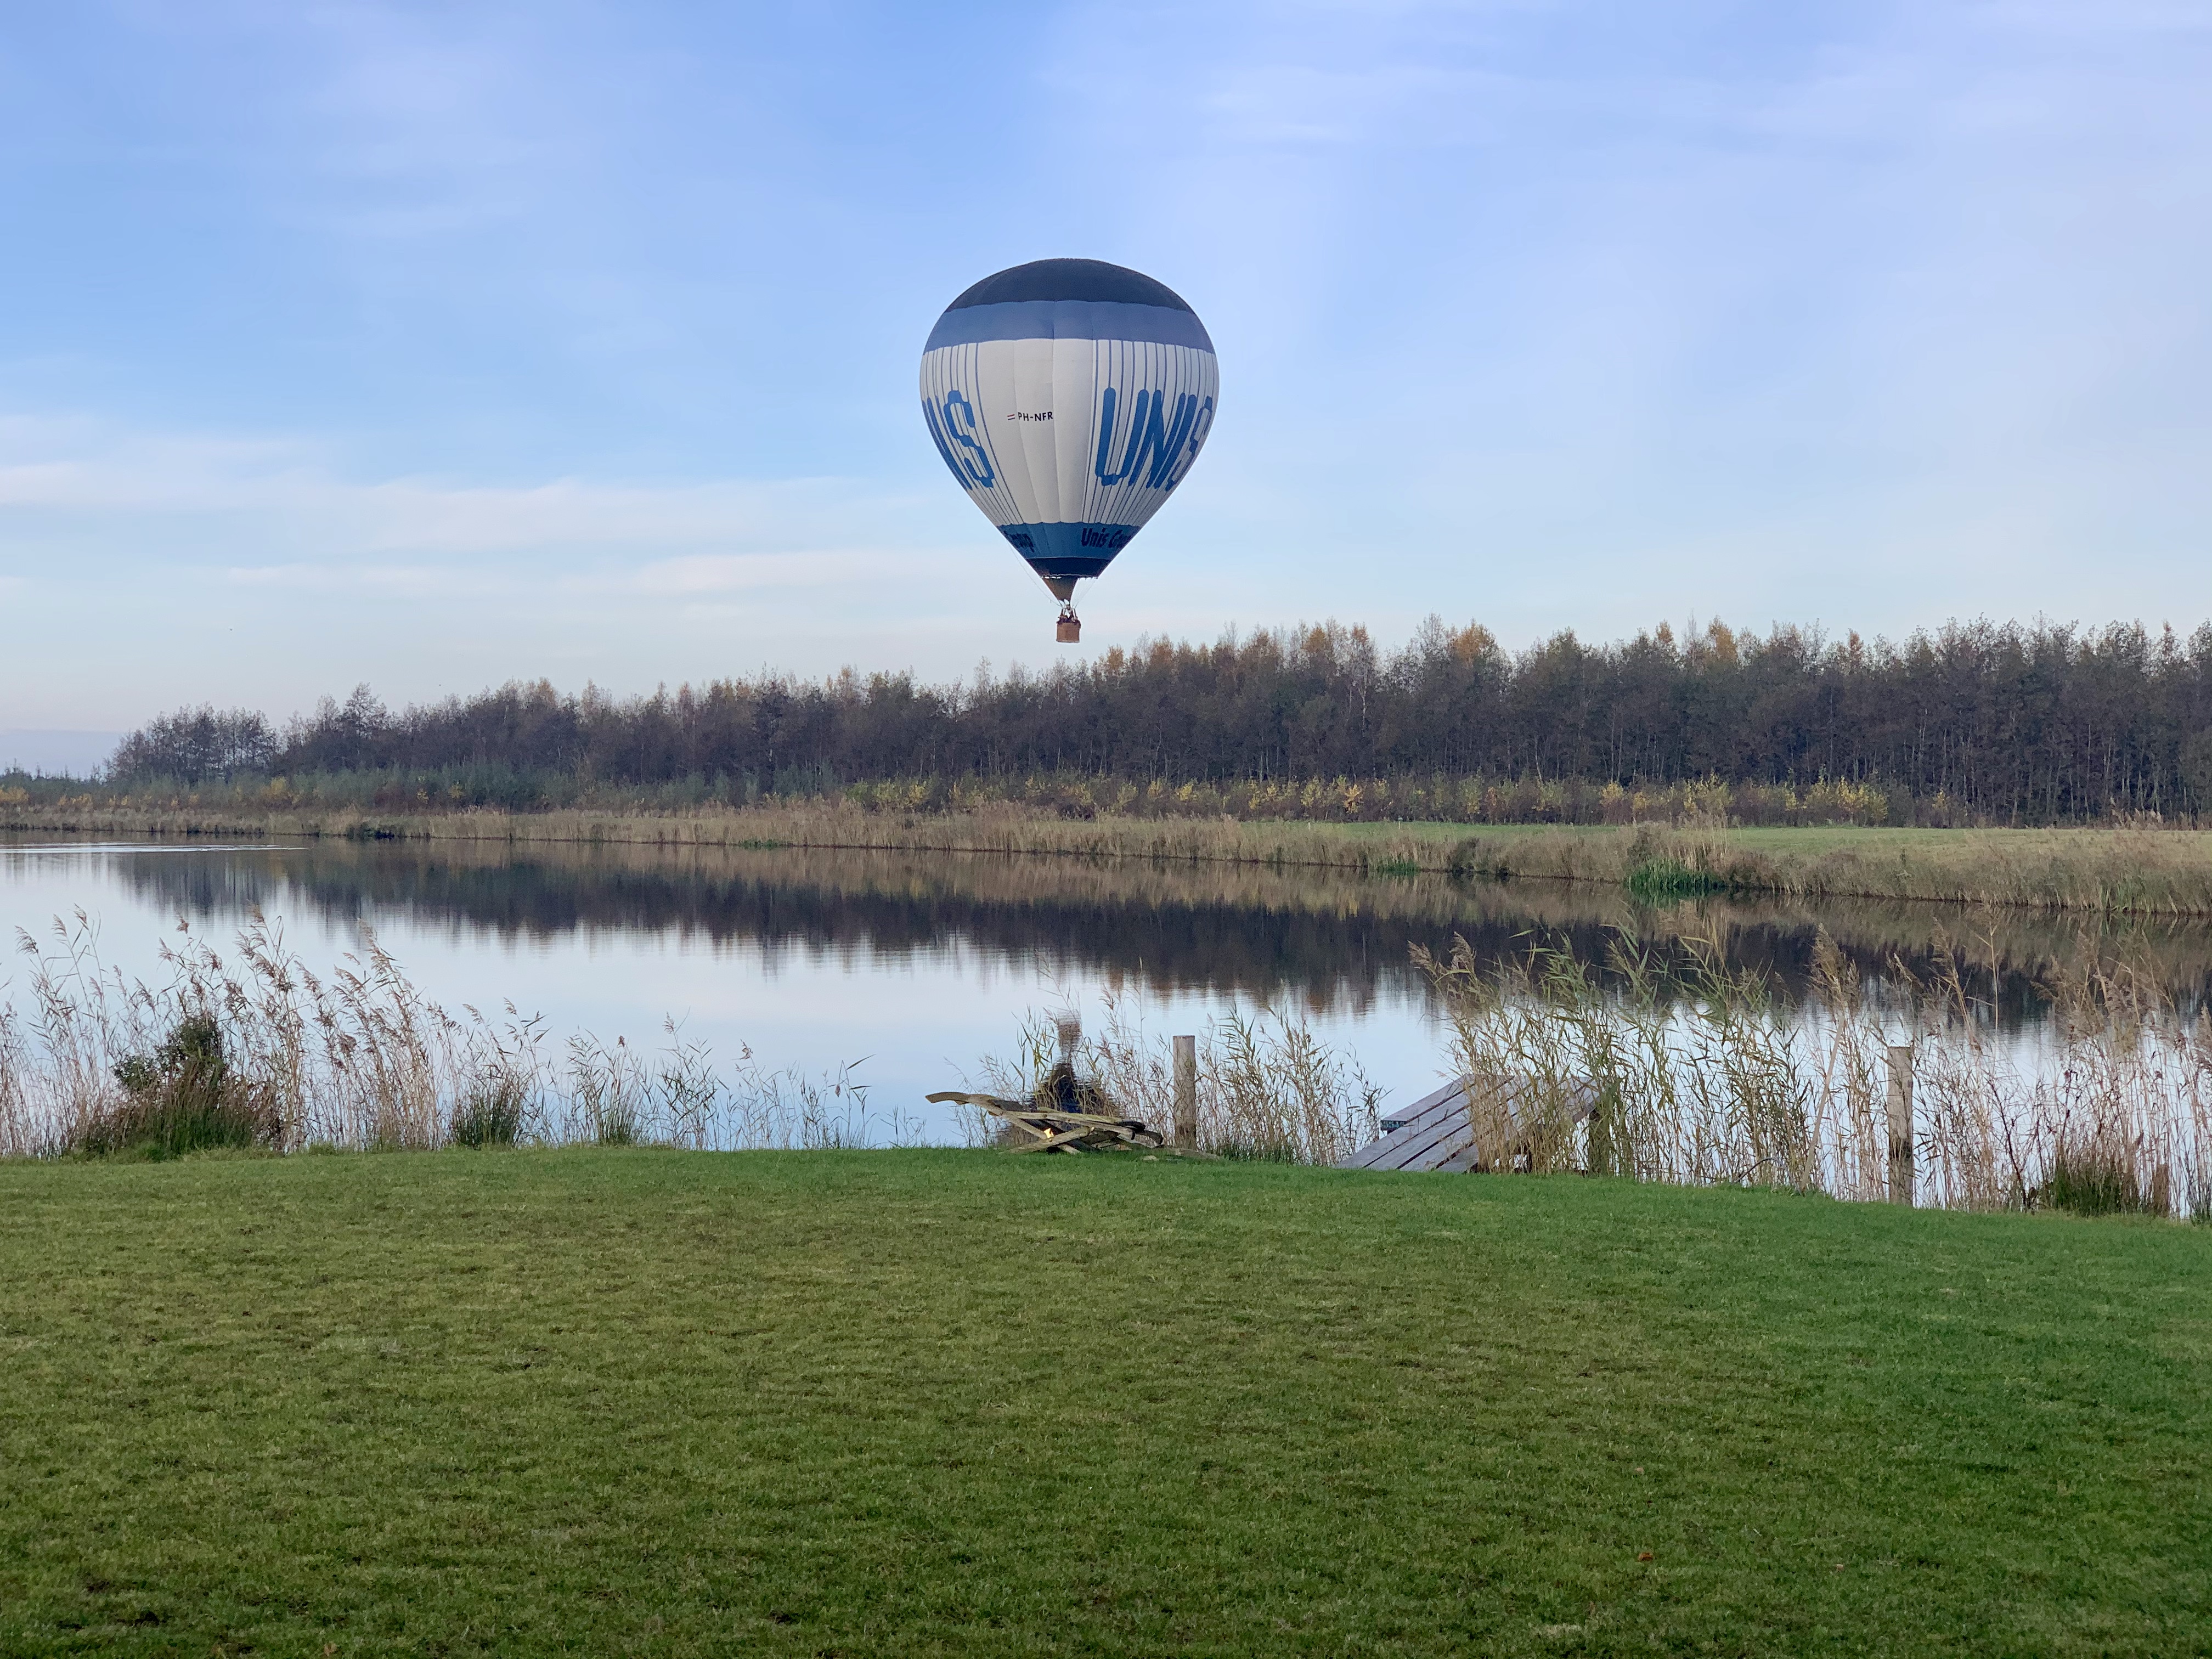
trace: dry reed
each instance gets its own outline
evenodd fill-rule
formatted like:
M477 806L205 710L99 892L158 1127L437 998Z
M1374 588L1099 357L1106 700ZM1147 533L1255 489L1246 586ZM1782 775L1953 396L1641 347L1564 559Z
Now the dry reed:
M1757 975L1728 967L1716 947L1692 951L1687 969L1666 975L1642 949L1622 935L1611 950L1620 990L1606 988L1587 965L1561 948L1540 945L1485 968L1462 939L1443 962L1417 946L1414 959L1429 975L1450 1018L1452 1071L1480 1083L1473 1097L1478 1144L1512 1147L1514 1167L1541 1173L1577 1169L1667 1182L1812 1187L1817 1183L1812 1153L1810 1091L1801 1069L1797 1032Z
M1310 1164L1333 1164L1375 1135L1382 1091L1369 1079L1352 1056L1332 1047L1296 1015L1266 1007L1250 1012L1231 1006L1196 1033L1198 1149L1218 1156ZM1141 1004L1125 995L1108 993L1099 1018L1074 1044L1072 1060L1078 1075L1124 1114L1164 1130L1175 1121L1172 1037L1152 1031ZM978 1067L986 1091L1011 1098L1039 1098L1060 1052L1059 1032L1063 1018L1032 1012L1024 1018L1012 1058L986 1057ZM970 1140L985 1139L991 1125L979 1113L969 1118Z
M854 1064L820 1078L764 1065L747 1048L726 1066L670 1021L658 1054L580 1033L552 1051L538 1019L521 1018L510 1003L496 1018L468 1006L453 1014L424 996L372 933L327 976L313 973L257 912L251 916L228 958L191 933L161 951L167 981L154 986L100 965L94 928L81 909L42 939L18 934L26 974L21 1000L0 1000L0 1157L131 1150L154 1154L244 1140L288 1152L320 1146L368 1150L584 1142L771 1147L855 1146L914 1139L916 1125L900 1113L874 1114ZM243 1138L222 1126L184 1145L172 1131L180 1089L189 1086L202 1113L249 1112L255 1132ZM195 1071L183 1066L186 1042L198 1043ZM167 1115L154 1124L148 1103L157 1097Z
M2031 1034L2004 1033L1948 945L1918 977L1896 960L1870 985L1823 934L1810 997L1784 1008L1756 972L1729 966L1717 941L1688 939L1666 964L1624 932L1612 944L1606 973L1552 945L1485 965L1462 939L1443 962L1417 951L1451 1024L1448 1073L1487 1080L1474 1105L1484 1143L1511 1146L1511 1169L1615 1174L1663 1182L1768 1185L1867 1200L1890 1197L1887 1103L1892 1052L1909 1048L1917 1199L1956 1208L2062 1207L2212 1218L2212 1017L2180 1001L2157 973L2123 960L2068 961L2043 975L2049 1015ZM167 981L154 986L101 967L94 929L81 910L43 940L21 935L24 997L0 1002L0 1157L131 1149L155 1156L204 1145L387 1148L577 1143L822 1148L915 1139L919 1125L899 1112L875 1115L854 1062L819 1078L763 1065L747 1048L726 1064L670 1021L655 1052L580 1033L555 1046L536 1018L444 1009L424 996L371 933L327 976L313 973L257 912L227 957L189 933L161 951ZM1330 1164L1375 1134L1382 1091L1295 1013L1232 1008L1210 1023L1197 1046L1200 1146L1222 1155ZM1133 999L1110 994L1074 1063L1121 1110L1162 1127L1174 1119L1172 1049ZM1005 1096L1033 1097L1058 1058L1054 1021L1032 1014L1012 1058L982 1061L985 1086Z
M1946 947L1931 974L1918 977L1893 960L1880 987L1869 987L1824 934L1817 943L1815 991L1801 1008L1780 1008L1757 973L1727 966L1714 942L1687 941L1682 966L1665 967L1625 934L1610 950L1611 984L1564 951L1537 944L1522 956L1485 966L1461 940L1444 962L1417 951L1452 1023L1452 1069L1488 1085L1474 1093L1479 1143L1511 1147L1513 1169L1583 1171L1697 1184L1771 1185L1859 1199L1892 1198L1887 1109L1893 1050L1908 1052L1917 1201L1972 1209L2059 1207L2212 1217L2212 1019L2182 1006L2154 974L2114 962L2051 972L2043 981L2050 1014L2034 1034L2001 1034L1991 1006L1971 994L1958 953Z
M1656 878L1670 892L1718 891L1802 898L1850 897L2152 916L2212 916L2212 833L2143 826L2103 829L1778 831L1752 844L1719 821L1708 827L1510 828L1183 817L1065 817L1008 802L957 812L900 811L829 796L746 807L434 811L398 815L338 809L106 804L87 796L81 803L8 809L3 827L65 833L301 836L608 846L951 852L1340 869L1374 873L1446 872L1632 888Z

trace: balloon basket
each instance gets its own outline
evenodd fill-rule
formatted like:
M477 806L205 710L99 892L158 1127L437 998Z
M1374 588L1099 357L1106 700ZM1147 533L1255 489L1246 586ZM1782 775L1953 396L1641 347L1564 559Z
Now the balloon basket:
M1071 603L1063 605L1056 623L1055 635L1056 642L1061 644L1076 644L1080 642L1080 623Z

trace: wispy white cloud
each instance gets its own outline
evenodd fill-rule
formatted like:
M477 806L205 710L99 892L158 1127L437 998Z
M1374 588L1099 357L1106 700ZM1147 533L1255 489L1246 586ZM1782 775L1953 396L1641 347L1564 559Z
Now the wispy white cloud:
M633 574L568 578L563 587L578 592L618 590L654 595L686 597L797 589L884 580L901 572L908 562L904 552L892 550L846 548L798 553L766 553L746 556L705 555L653 562Z
M291 549L293 556L257 568L291 573L368 554L443 553L459 556L592 552L638 558L664 582L701 581L710 569L728 581L750 556L782 556L793 574L799 553L855 557L854 543L890 536L914 511L911 497L872 490L853 479L816 478L652 484L564 478L508 486L419 477L365 479L343 476L319 447L298 441L131 431L88 419L0 418L0 512L184 521L221 519L224 534ZM662 556L675 549L719 549L714 555L671 562Z
M2212 446L2212 14L2186 0L1662 8L1559 0L1229 0L1218 7L1004 2L959 36L901 8L706 9L574 0L455 7L222 0L189 8L93 3L0 41L0 204L47 252L0 270L0 403L32 412L0 426L0 595L31 643L0 656L0 699L107 696L121 683L276 701L368 677L395 695L520 671L647 684L725 665L1036 659L1040 591L939 475L908 404L913 350L937 305L996 263L1084 252L1148 268L1196 303L1223 349L1224 414L1202 467L1085 607L1092 636L1355 615L1388 633L1432 607L1521 640L1724 608L1893 631L1983 608L2100 616L2202 607ZM111 630L110 662L63 646L89 617ZM948 106L988 112L982 149L945 119Z
M441 567L349 562L296 563L231 567L221 572L226 580L241 588L267 590L283 593L325 595L358 594L396 598L452 599L498 596L518 586L526 579L519 573L497 573Z
M1027 617L1036 636L1050 603L954 491L923 503L843 478L653 483L573 478L511 484L349 476L325 448L302 441L133 429L92 419L16 415L0 421L0 583L19 647L0 656L0 703L16 717L64 724L70 710L128 725L185 693L290 708L364 678L402 699L544 672L626 688L764 666L815 668L858 659L934 658L939 672L965 669L980 617L993 629ZM65 641L94 620L109 649L94 657Z

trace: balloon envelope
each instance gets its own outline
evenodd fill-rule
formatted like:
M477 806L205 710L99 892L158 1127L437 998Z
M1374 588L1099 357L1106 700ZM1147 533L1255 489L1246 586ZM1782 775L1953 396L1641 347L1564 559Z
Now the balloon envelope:
M971 500L1056 593L1066 599L1074 579L1097 576L1166 500L1188 471L1210 434L1218 394L1218 365L1210 338L1191 307L1165 286L1132 270L1091 259L1049 259L1013 267L977 283L952 302L930 334L921 363L921 396L926 421L942 457Z

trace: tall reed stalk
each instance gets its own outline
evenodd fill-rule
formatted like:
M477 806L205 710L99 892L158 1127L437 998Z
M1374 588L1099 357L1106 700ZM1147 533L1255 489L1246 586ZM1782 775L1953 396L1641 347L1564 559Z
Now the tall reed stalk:
M1714 940L1686 940L1680 963L1665 966L1626 934L1609 945L1607 979L1564 950L1538 943L1517 957L1485 965L1462 939L1444 960L1416 950L1451 1024L1451 1070L1470 1079L1476 1143L1511 1149L1499 1166L1540 1172L1573 1170L1695 1184L1769 1185L1860 1199L1891 1198L1888 1108L1895 1054L1907 1054L1916 1200L1963 1209L2050 1206L2212 1217L2212 1018L2184 1006L2151 971L2120 962L2051 970L2042 981L2050 1014L2038 1033L2006 1038L1991 1006L1971 994L1959 954L1947 945L1925 977L1898 962L1871 988L1825 934L1817 940L1814 992L1801 1008L1784 1010L1758 973L1728 966Z
M0 997L0 1156L49 1156L92 1151L178 1152L199 1145L258 1144L278 1152L321 1146L366 1149L576 1142L726 1146L832 1146L913 1139L916 1126L902 1114L873 1115L855 1063L819 1078L763 1064L748 1048L726 1065L670 1021L657 1054L580 1033L551 1053L541 1021L520 1016L511 1003L495 1018L467 1006L453 1013L424 995L371 932L327 976L309 970L259 913L252 913L228 957L190 933L161 951L167 981L153 985L100 965L96 930L82 911L55 921L49 937L17 936L25 972L20 998Z
M1638 945L1622 935L1609 948L1619 989L1606 988L1587 965L1564 949L1541 945L1486 967L1462 939L1443 961L1415 948L1450 1020L1452 1070L1471 1079L1477 1144L1514 1148L1513 1166L1540 1172L1583 1170L1662 1181L1810 1187L1818 1183L1812 1152L1812 1102L1796 1030L1756 975L1728 967L1717 946L1695 946L1685 969L1665 975Z
M1485 964L1462 939L1442 961L1417 949L1449 1025L1446 1073L1469 1078L1478 1144L1502 1149L1492 1167L1891 1198L1889 1096L1906 1054L1917 1200L1964 1209L2052 1207L2212 1218L2212 1015L2184 1002L2146 965L2094 957L2049 967L2041 978L2049 1015L2031 1034L2005 1034L1949 944L1918 976L1896 959L1870 984L1824 933L1817 942L1812 994L1784 1008L1757 972L1729 965L1716 940L1689 939L1666 961L1621 933L1600 969L1553 945ZM422 994L373 934L325 976L312 972L257 912L226 956L188 932L161 951L167 979L154 985L101 966L95 928L80 910L42 939L21 934L21 995L0 999L0 1157L131 1151L155 1157L201 1146L406 1148L539 1142L821 1148L914 1139L919 1125L898 1111L874 1114L856 1061L818 1077L764 1065L747 1048L726 1063L670 1020L654 1052L580 1033L555 1046L536 1018L447 1010ZM1376 1133L1382 1090L1294 1012L1231 1009L1200 1034L1196 1079L1200 1147L1218 1154L1313 1163L1336 1162ZM1078 1070L1120 1110L1164 1128L1175 1119L1173 1048L1134 1000L1112 994L1073 1055ZM993 1093L1034 1097L1058 1058L1054 1021L1033 1013L1012 1057L981 1063Z
M1352 1056L1331 1046L1296 1015L1279 1009L1231 1007L1195 1034L1198 1149L1220 1156L1312 1164L1333 1164L1375 1135L1383 1091L1369 1079ZM1110 992L1074 1049L1074 1068L1120 1111L1165 1131L1175 1121L1173 1036L1153 1030L1141 1004ZM1017 1099L1036 1098L1059 1056L1056 1019L1032 1010L1024 1019L1012 1057L986 1058L978 1067L987 1091ZM971 1139L982 1139L990 1127L979 1113L970 1122Z

